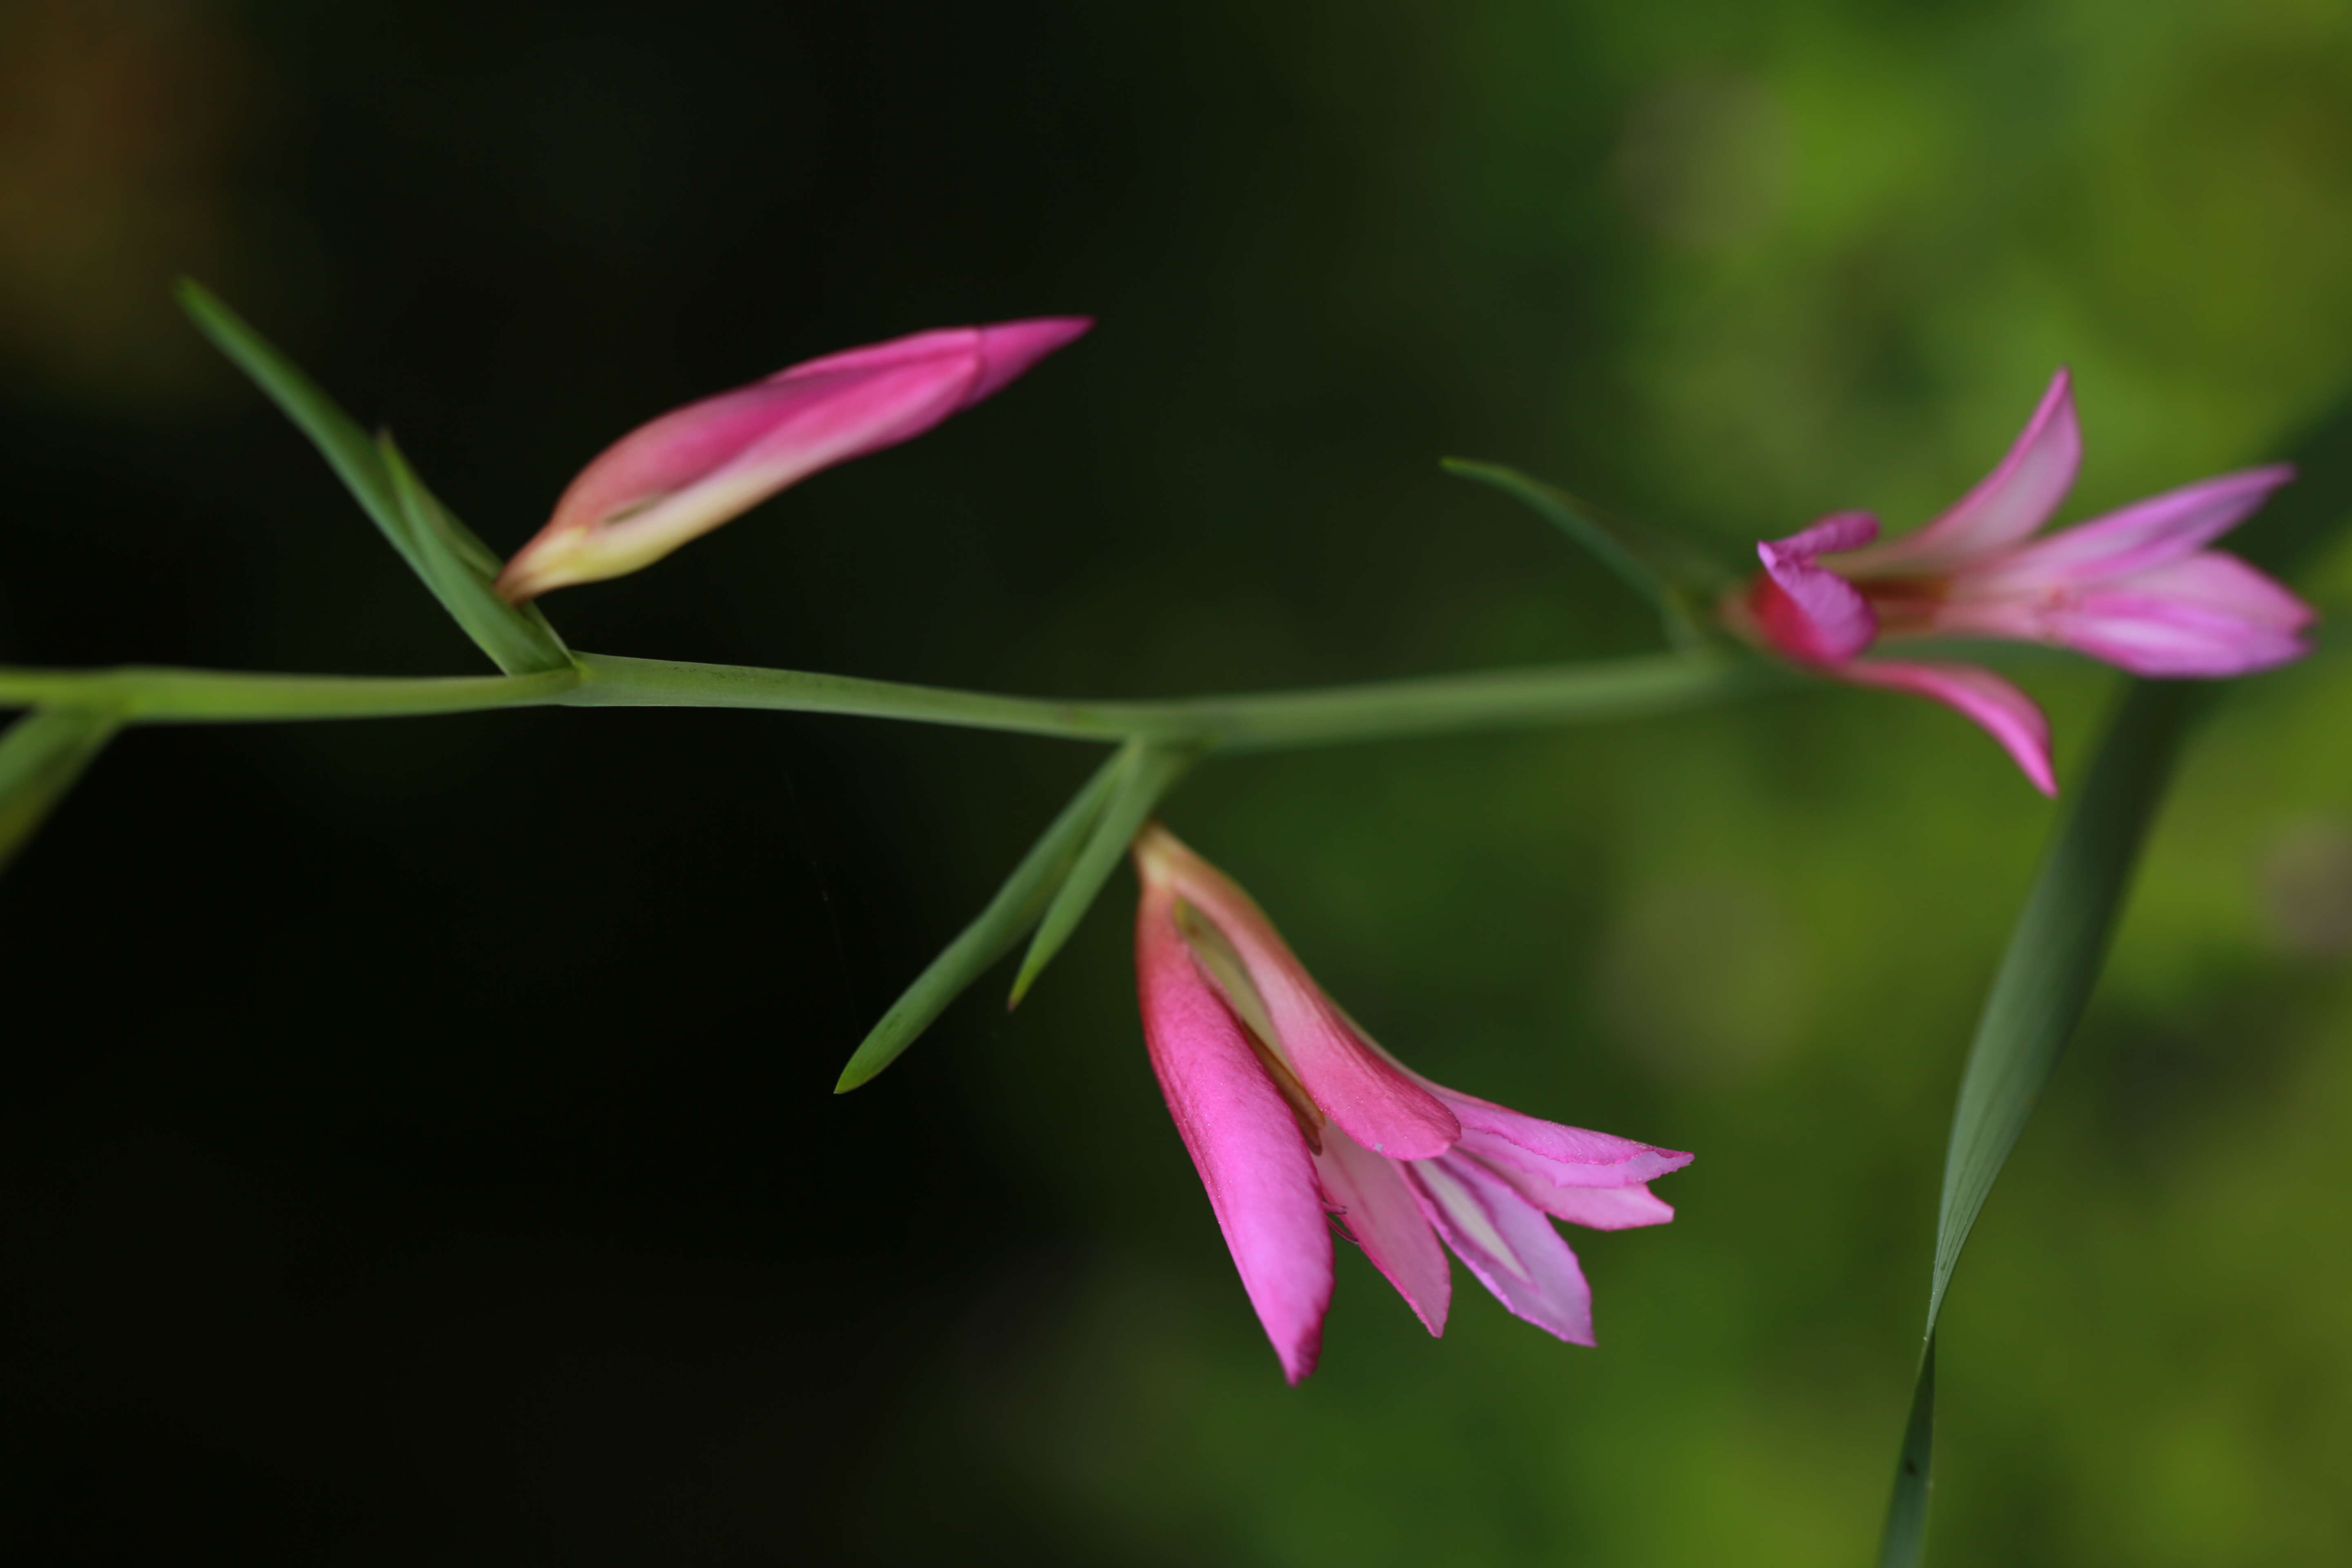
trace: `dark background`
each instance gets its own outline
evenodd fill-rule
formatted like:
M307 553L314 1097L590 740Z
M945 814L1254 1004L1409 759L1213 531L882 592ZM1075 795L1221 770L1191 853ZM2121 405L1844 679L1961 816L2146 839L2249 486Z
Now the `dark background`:
M1698 1151L1671 1228L1578 1239L1597 1289L1602 1348L1561 1348L1465 1289L1449 1338L1432 1345L1360 1262L1345 1262L1323 1371L1287 1391L1255 1328L1146 1068L1128 991L1125 876L1015 1016L992 977L871 1088L827 1092L861 1031L973 910L1094 759L1087 747L800 716L609 710L125 734L0 885L9 1088L0 1101L0 1386L13 1522L39 1563L1797 1563L1862 1561L1874 1532L1909 1375L1948 1096L1976 1005L2051 816L1980 735L1926 706L1854 691L1609 728L1220 763L1171 803L1171 822L1256 890L1338 996L1423 1071L1539 1113ZM2262 456L2352 374L2352 47L2329 8L1554 4L394 4L0 2L0 660L400 673L482 667L305 447L173 314L170 278L201 276L404 447L482 535L510 551L603 443L660 409L820 353L938 324L1086 311L1102 326L1002 397L901 450L824 476L639 577L564 592L546 606L574 647L1038 692L1137 696L1365 678L1644 648L1644 616L1528 516L1435 470L1449 451L1520 463L1635 513L1738 542L1853 504L1916 522L1983 471L2062 360L2077 369L2091 452L2075 514ZM1990 1208L1948 1314L1938 1539L1954 1562L2315 1563L2349 1551L2352 1018L2352 676L2326 657L2237 698L2191 763L2093 1023ZM2032 674L2077 778L2106 679L2056 666Z

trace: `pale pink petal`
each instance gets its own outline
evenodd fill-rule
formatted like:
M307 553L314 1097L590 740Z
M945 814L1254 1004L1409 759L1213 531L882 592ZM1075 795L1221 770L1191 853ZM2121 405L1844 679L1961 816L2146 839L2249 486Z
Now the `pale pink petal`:
M1590 1290L1575 1255L1548 1218L1507 1183L1473 1159L1457 1155L1409 1163L1406 1170L1429 1217L1453 1251L1510 1311L1570 1342L1593 1345Z
M2067 370L2058 370L2033 416L2000 464L1951 509L1916 531L1837 562L1836 569L1851 576L1925 575L1949 570L2021 542L2046 523L2074 480L2083 449Z
M1527 1201L1551 1216L1596 1229L1613 1230L1667 1223L1675 1216L1674 1207L1654 1196L1645 1184L1609 1187L1558 1185L1520 1162L1473 1152L1467 1137L1452 1158L1474 1158L1521 1194Z
M558 587L634 572L822 468L906 441L1000 388L1040 358L1087 330L1082 319L1053 319L924 332L803 363L762 381L672 411L624 437L583 468L562 495L548 525L515 556L499 580L499 592L515 603Z
M1483 1159L1509 1161L1557 1186L1612 1187L1639 1184L1690 1164L1694 1155L1596 1131L1549 1121L1423 1080L1453 1111L1464 1129L1460 1146Z
M1197 1170L1249 1297L1291 1383L1313 1371L1334 1280L1333 1249L1320 1186L1305 1134L1230 1010L1197 966L1174 921L1173 894L1147 885L1139 920L1137 944L1139 987L1146 1043L1171 1116Z
M1397 1158L1429 1158L1451 1147L1461 1129L1448 1109L1409 1074L1360 1037L1345 1016L1326 997L1255 903L1229 879L1156 824L1137 838L1136 860L1146 880L1163 886L1200 912L1235 952L1274 1035L1267 1043L1278 1052L1318 1107L1373 1153Z
M1976 584L1977 574L1963 574L1968 592L1978 595L2030 597L2053 589L2140 573L2183 559L2239 525L2294 474L2291 467L2277 465L2217 477L2158 495L2053 535L1990 567Z
M2003 678L1979 667L1958 664L1933 664L1863 660L1835 667L1826 672L1857 684L1910 692L1943 703L1979 725L2004 748L2039 791L2053 797L2057 792L2051 757L2048 721L2030 698Z
M2206 552L2121 580L2087 588L2049 616L2053 639L2137 674L2150 677L2226 678L2291 662L2309 650L2304 635L2316 613L2283 585L2235 557L2218 552Z
M1878 523L1866 513L1836 514L1786 541L1759 542L1757 550L1771 584L1778 588L1785 602L1759 594L1752 605L1769 639L1785 653L1812 662L1847 659L1868 647L1876 634L1876 617L1860 592L1839 575L1814 563L1813 556L1827 550L1849 548L1875 535Z
M1365 1150L1336 1125L1326 1125L1321 1133L1323 1147L1314 1161L1327 1205L1374 1265L1398 1290L1433 1335L1443 1334L1450 1302L1451 1275L1444 1251L1397 1163Z
M1595 1229L1614 1230L1669 1223L1675 1216L1675 1207L1652 1194L1645 1186L1611 1189L1550 1188L1527 1194L1530 1201L1553 1217Z

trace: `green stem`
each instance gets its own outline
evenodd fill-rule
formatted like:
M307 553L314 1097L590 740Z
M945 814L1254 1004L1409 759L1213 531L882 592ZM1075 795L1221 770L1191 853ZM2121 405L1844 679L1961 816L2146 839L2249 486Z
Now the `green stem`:
M577 669L559 669L532 675L417 679L273 675L168 668L126 667L102 670L0 669L0 709L42 705L63 709L104 709L131 722L247 722L428 715L546 704L559 701L584 678Z
M102 708L131 722L239 722L424 715L539 705L710 707L850 714L1108 742L1139 739L1189 742L1223 752L1266 750L1478 729L1609 718L1693 707L1785 682L1787 676L1759 660L1699 654L1644 657L1296 691L1138 702L1080 701L1015 697L785 670L578 654L573 668L520 676L418 679L269 675L135 667L89 672L0 668L0 707Z

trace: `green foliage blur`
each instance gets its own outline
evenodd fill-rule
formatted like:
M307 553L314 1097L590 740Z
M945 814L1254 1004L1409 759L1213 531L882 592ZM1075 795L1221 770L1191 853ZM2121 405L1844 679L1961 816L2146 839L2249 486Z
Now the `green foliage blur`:
M1912 527L1991 466L2060 363L2074 367L2088 456L2068 519L2270 455L2352 384L2352 14L2319 0L2198 4L1218 0L1190 6L786 6L125 5L17 3L0 16L0 338L13 430L107 455L229 429L267 503L205 479L219 549L256 529L238 611L111 650L40 643L33 601L95 588L0 575L0 658L471 670L357 517L278 472L307 462L171 315L168 277L196 271L403 441L430 481L502 551L529 536L570 471L636 418L806 355L936 323L1083 310L1101 331L964 422L793 492L646 574L547 603L572 646L1046 693L1151 696L1460 669L1654 647L1648 611L1507 500L1439 473L1444 455L1503 461L1730 549L1854 506ZM1454 1324L1438 1342L1346 1248L1320 1372L1286 1389L1148 1073L1132 1005L1124 876L1009 1020L992 977L855 1101L824 1099L857 1032L982 901L1092 758L1055 744L835 724L856 805L810 826L864 882L820 888L776 850L776 901L849 900L847 1004L736 973L744 1051L789 1037L792 1077L766 1106L780 1141L844 1138L803 1184L755 1196L853 1233L885 1222L866 1169L924 1157L892 1109L948 1084L965 1152L925 1179L1023 1220L961 1248L912 1226L856 1265L871 1314L826 1344L777 1331L760 1354L887 1367L831 1405L712 1395L662 1404L665 1489L547 1482L583 1445L523 1424L488 1465L602 1524L530 1524L502 1560L1325 1565L1860 1563L1873 1551L1916 1351L1949 1104L1977 1007L2054 816L1985 736L1924 702L1827 689L1669 721L1221 762L1189 779L1165 817L1257 896L1335 997L1420 1071L1534 1113L1696 1152L1667 1228L1573 1237L1595 1288L1600 1349L1569 1349L1510 1318L1458 1270ZM2084 1031L1986 1209L1946 1310L1932 1561L2037 1565L2293 1564L2352 1558L2352 673L2340 647L2242 686L2195 742ZM335 736L239 741L348 834L428 793L474 790L550 726L417 723L406 759ZM2062 786L2076 777L2116 679L2056 658L2020 670L2057 725ZM851 1289L778 1223L756 1252L802 1296ZM47 875L110 827L79 803L26 859ZM822 1447L839 1484L775 1507L769 1477ZM164 787L127 744L100 763L125 800ZM2352 554L2303 587L2327 611L2352 609Z

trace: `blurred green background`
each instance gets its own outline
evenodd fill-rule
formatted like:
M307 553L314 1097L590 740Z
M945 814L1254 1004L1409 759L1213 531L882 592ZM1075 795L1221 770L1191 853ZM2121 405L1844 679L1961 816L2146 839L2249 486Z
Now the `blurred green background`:
M1669 1228L1575 1238L1596 1288L1600 1349L1561 1347L1469 1288L1434 1342L1359 1257L1345 1258L1321 1372L1285 1388L1150 1078L1132 1007L1124 875L1018 1016L975 994L882 1080L842 1101L826 1090L864 1027L980 902L1092 759L1057 743L790 716L602 711L126 736L0 887L15 1069L0 1121L6 1449L44 1563L215 1555L247 1563L1817 1564L1869 1561L1910 1381L1949 1101L1977 1005L2054 816L1981 734L1925 703L1831 689L1666 721L1221 763L1170 803L1171 824L1256 892L1332 993L1422 1071L1534 1112L1696 1151ZM548 608L576 647L1042 692L1134 696L1370 678L1645 649L1643 610L1509 501L1438 474L1446 453L1512 462L1636 515L1738 544L1856 505L1913 525L1990 466L2060 362L2074 366L2089 454L2070 517L2265 456L2352 383L2352 15L2319 0L2202 4L1211 0L1202 5L6 0L0 6L0 659L396 672L478 666L307 451L174 315L168 279L200 275L404 445L444 496L500 549L529 536L573 468L644 416L818 353L933 324L1087 310L1102 328L1001 399L903 449L821 478L639 578L563 593ZM2033 1564L2284 1564L2352 1560L2352 668L2331 655L2244 685L2195 745L2087 1026L1987 1210L1947 1311L1935 1560ZM2076 779L2115 681L2057 661L2028 670ZM2305 585L2352 608L2352 561Z

